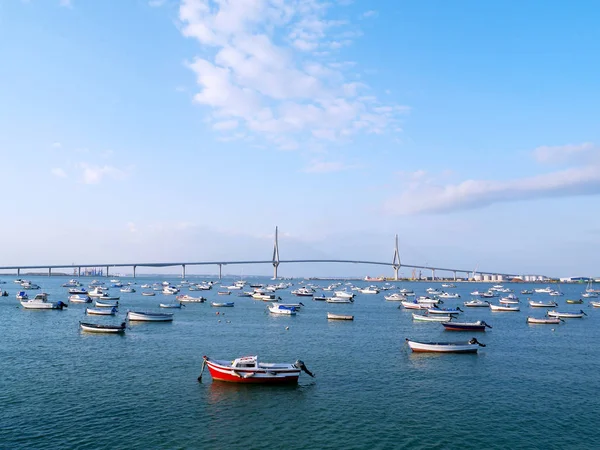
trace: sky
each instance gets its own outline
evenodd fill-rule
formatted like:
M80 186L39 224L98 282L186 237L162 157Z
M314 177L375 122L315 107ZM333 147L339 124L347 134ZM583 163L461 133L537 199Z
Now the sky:
M596 1L353 0L0 0L0 164L2 174L0 265L70 264L271 259L274 229L279 226L280 259L341 259L393 261L394 235L398 234L401 261L407 264L554 276L600 276L600 223L598 214L600 187L600 28L596 25L600 7ZM392 268L357 265L287 265L278 269L281 276L392 276ZM227 266L228 274L271 274L270 266Z

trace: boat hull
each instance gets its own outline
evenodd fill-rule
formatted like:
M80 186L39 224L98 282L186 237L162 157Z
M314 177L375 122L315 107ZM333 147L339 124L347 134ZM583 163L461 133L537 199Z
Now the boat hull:
M169 313L145 313L139 312L129 311L127 317L131 321L157 322L164 322L173 321L173 314Z
M426 343L407 340L409 346L413 352L430 353L477 353L479 345L467 342L459 343Z
M327 316L328 320L347 320L351 321L354 320L354 316L352 315L341 315L337 314L327 313Z
M87 323L80 322L80 328L84 331L92 333L103 333L116 334L125 332L125 325L117 326L104 325Z
M275 371L266 369L258 369L246 370L224 366L220 365L208 360L207 365L212 378L215 381L246 384L297 384L300 373L300 369L279 370Z

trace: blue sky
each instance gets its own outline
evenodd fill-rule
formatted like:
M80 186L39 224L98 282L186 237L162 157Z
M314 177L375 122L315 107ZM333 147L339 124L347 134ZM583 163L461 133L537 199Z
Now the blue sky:
M392 261L394 234L399 234L401 257L406 263L553 275L598 275L597 256L600 252L600 225L597 212L600 181L599 46L597 2L415 1L163 0L99 1L83 0L5 0L0 3L0 150L3 172L2 265L20 264L239 259L270 259L274 225L280 226L281 258L347 258ZM281 275L377 275L385 271L362 266L285 266ZM268 267L243 268L244 273L271 273Z

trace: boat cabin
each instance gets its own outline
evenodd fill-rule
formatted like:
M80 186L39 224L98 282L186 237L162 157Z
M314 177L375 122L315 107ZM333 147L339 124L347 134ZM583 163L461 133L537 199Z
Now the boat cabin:
M246 356L248 357L243 357L235 359L232 363L232 367L235 368L257 368L257 356Z

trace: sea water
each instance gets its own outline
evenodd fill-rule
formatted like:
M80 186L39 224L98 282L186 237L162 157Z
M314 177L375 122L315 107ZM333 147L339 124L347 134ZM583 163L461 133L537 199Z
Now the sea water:
M128 309L158 311L160 302L173 302L174 296L143 297L140 284L166 280L176 284L179 280L160 277L123 278L138 290L128 295L112 287L110 292L121 297L117 317L85 316L86 304L71 304L62 311L25 311L14 297L20 287L4 276L10 297L0 297L0 448L126 448L130 449L175 448L395 449L400 448L600 448L600 436L595 419L600 407L600 348L598 344L600 311L585 305L566 305L566 298L579 298L585 285L562 285L563 297L551 297L547 294L519 295L521 289L539 287L527 284L508 284L521 299L521 312L492 312L487 308L462 308L471 291L488 289L489 284L457 283L457 288L445 290L461 294L461 299L447 299L443 307L462 306L461 321L484 320L494 327L483 333L448 332L437 322L412 322L412 311L398 308L399 303L384 301L385 290L376 295L358 294L353 304L331 304L291 295L290 289L276 292L285 301L306 304L296 316L273 316L265 309L268 303L238 296L217 296L218 284L210 291L188 292L209 298L205 304L189 303L180 310L161 310L175 313L173 323L131 323L123 336L80 332L78 322L122 323ZM289 363L301 358L316 377L301 376L297 386L249 386L213 382L207 370L201 383L197 382L204 354L219 360L257 354L262 361ZM487 345L476 354L413 354L405 344L405 338L428 341L465 341L474 336ZM546 309L529 307L526 298L559 301L558 310L585 311L589 316L556 325L526 325L527 315L542 317ZM66 277L27 277L47 291L52 301L67 300ZM423 296L427 287L441 288L440 282L391 283L414 291ZM327 321L327 312L355 315L355 321ZM234 308L212 308L209 301L235 301ZM250 280L267 284L267 278ZM360 287L372 283L353 282ZM326 287L326 281L313 282Z

